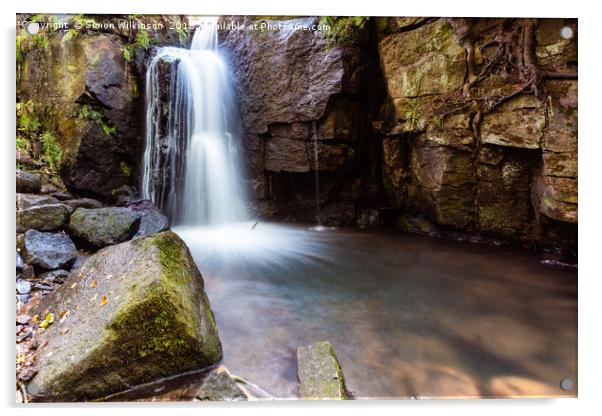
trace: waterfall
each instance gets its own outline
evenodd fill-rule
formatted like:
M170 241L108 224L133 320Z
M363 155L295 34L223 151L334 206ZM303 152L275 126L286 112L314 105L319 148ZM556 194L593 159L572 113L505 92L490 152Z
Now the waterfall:
M321 226L320 211L320 201L319 166L319 157L318 138L317 131L316 122L315 119L312 123L312 139L314 146L314 172L315 192L316 214L316 222L318 227Z
M227 66L217 50L217 18L204 18L195 32L189 49L170 47L160 48L149 64L146 76L146 144L142 166L142 181L141 188L143 197L152 200L169 216L172 223L190 225L211 225L245 220L247 215L244 203L239 156L240 138L237 111L232 84Z

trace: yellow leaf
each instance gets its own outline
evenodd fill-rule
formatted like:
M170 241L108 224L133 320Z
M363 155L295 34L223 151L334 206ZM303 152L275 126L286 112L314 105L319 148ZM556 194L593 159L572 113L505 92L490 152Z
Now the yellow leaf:
M92 288L96 288L97 284L96 280L94 280L96 279L92 280L91 285Z
M40 324L39 326L44 329L46 328L54 322L54 314L52 313L48 313L45 318Z
M107 303L107 299L105 295L103 295L100 302L100 305L103 306Z

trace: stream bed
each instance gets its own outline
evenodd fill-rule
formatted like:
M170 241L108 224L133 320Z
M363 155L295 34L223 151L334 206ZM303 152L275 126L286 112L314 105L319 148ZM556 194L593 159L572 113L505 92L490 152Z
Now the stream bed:
M252 381L278 398L294 398L298 396L296 348L325 339L333 344L342 368L348 388L356 398L494 397L499 396L545 397L576 394L577 350L577 273L573 270L542 266L539 253L520 249L454 242L409 234L353 229L313 229L300 226L247 222L217 227L178 227L174 229L188 244L202 274L217 324L224 352L223 364L233 373ZM572 379L573 388L564 392L560 387L560 380Z

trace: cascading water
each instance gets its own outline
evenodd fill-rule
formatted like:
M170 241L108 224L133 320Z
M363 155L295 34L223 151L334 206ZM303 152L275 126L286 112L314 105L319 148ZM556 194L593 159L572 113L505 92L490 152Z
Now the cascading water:
M217 50L217 18L203 18L193 37L190 49L167 47L161 48L149 64L146 79L147 88L146 141L143 164L142 193L144 198L153 200L170 218L173 223L189 225L212 225L247 220L239 167L239 139L237 111L227 66Z

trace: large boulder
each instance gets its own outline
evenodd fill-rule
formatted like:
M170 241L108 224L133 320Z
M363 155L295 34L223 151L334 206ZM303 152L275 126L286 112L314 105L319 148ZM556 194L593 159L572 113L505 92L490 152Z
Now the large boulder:
M90 209L97 208L102 208L103 206L102 202L91 198L78 198L74 199L68 199L63 201L63 203L69 206L74 210L78 208L86 208Z
M20 170L16 170L16 191L24 193L35 193L40 191L41 187L41 180L40 175L36 173L32 173Z
M95 247L102 247L119 243L129 239L135 234L140 223L141 214L125 208L115 207L110 207L106 208L92 209L78 208L71 216L68 227L70 234L79 239Z
M75 246L69 237L62 233L52 233L42 232L35 230L28 230L17 242L22 256L25 263L44 269L50 270L59 268L64 266L68 266L74 261L78 254Z
M349 398L345 385L343 374L332 345L328 342L321 342L304 347L300 347L297 351L298 367L298 375L300 382L300 394L303 399L326 399L343 400Z
M55 316L55 322L39 336L38 365L39 371L27 388L40 401L76 401L96 399L145 383L191 371L204 369L218 362L222 354L219 338L207 297L203 289L203 280L184 242L174 232L164 232L151 236L143 237L104 249L88 258L82 268L71 273L63 285L50 294L39 307L41 311L47 311Z
M28 208L16 210L16 229L19 234L30 229L35 229L43 231L50 231L59 229L66 223L72 210L68 205L58 203L32 206Z

